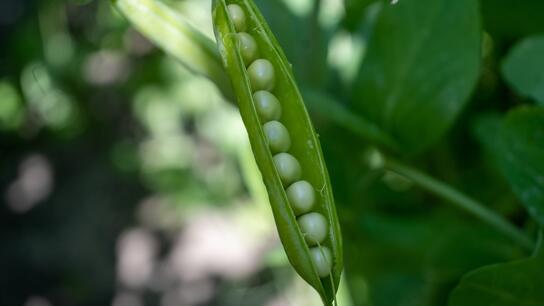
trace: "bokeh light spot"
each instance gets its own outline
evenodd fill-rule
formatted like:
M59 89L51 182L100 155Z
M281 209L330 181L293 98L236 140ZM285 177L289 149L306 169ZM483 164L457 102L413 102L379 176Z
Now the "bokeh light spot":
M19 167L19 173L17 179L8 187L6 197L8 207L14 212L19 213L23 213L27 212L39 203L47 198L53 189L53 169L50 163L45 156L37 154L30 156L23 160Z
M145 285L151 277L154 267L154 262L157 249L157 243L153 235L144 229L132 229L122 234L118 240L117 250L118 266L117 272L120 282L130 288L139 288Z

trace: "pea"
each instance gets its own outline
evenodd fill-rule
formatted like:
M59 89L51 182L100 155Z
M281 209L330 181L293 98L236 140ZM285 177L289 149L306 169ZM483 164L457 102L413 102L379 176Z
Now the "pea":
M274 95L267 91L258 91L254 93L253 97L258 115L262 122L266 122L274 120L279 120L282 112L280 103Z
M270 91L274 88L275 84L275 73L274 68L272 64L269 60L265 59L256 59L248 68L248 73L250 81L253 91L265 90Z
M319 142L292 72L292 67L256 5L252 0L212 0L212 10L214 31L223 65L231 81L242 118L247 131L257 164L268 192L270 203L280 239L291 264L298 274L319 293L325 306L332 306L343 270L342 239L331 185Z
M299 179L301 175L301 168L299 163L296 158L291 155L287 153L280 153L274 156L274 163L282 182L284 186L289 186L293 182Z
M331 252L328 247L323 246L319 247L314 247L310 249L311 258L319 276L322 278L326 277L330 274L332 265L332 257Z
M310 183L304 180L293 183L286 191L292 209L297 216L308 212L311 210L315 202L315 194L314 189Z
M246 30L246 18L244 12L240 6L236 4L229 4L228 7L229 15L233 23L235 28L237 32L242 32Z
M240 52L246 66L253 62L257 57L258 53L258 48L257 44L255 40L252 36L247 33L243 32L241 32L237 34L239 38L240 44Z
M266 123L263 127L266 136L268 140L270 146L270 150L274 153L286 152L290 148L291 144L289 133L286 127L281 123L277 121L271 121Z
M298 222L306 241L310 246L315 245L324 241L327 235L328 231L327 221L323 215L316 212L312 212L299 217Z

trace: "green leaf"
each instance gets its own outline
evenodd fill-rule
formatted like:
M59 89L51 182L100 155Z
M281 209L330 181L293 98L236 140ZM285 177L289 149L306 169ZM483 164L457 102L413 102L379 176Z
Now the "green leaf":
M481 268L466 275L451 295L449 306L482 306L486 305L501 306L540 306L544 300L544 264L544 258L540 257L531 258L510 263L493 265Z
M519 256L521 251L513 246L510 242L483 225L468 222L443 214L426 214L422 216L404 216L377 214L367 211L352 222L343 223L346 252L346 270L352 282L357 279L363 278L367 280L371 295L375 306L420 306L445 305L448 297L443 294L449 291L452 283L456 283L463 274L482 265L511 260ZM355 300L355 304L359 305L360 301Z
M402 1L395 5L384 4L369 43L368 52L355 85L353 100L355 110L380 126L400 142L409 153L422 151L440 138L454 122L465 104L478 78L480 63L480 44L481 34L477 0L432 0Z
M521 95L535 99L539 103L544 106L544 36L534 36L536 37L527 38L516 45L510 52L502 66L502 73L505 78Z
M484 116L478 123L476 131L477 136L489 153L493 162L508 181L514 192L524 205L530 214L534 218L543 226L544 222L544 108L538 107L523 107L512 111L503 119L496 115Z
M173 56L192 72L205 76L215 83L219 88L225 97L232 100L234 96L232 90L230 82L222 66L215 42L210 38L197 29L192 26L187 19L173 8L158 0L113 0L114 5L118 8L121 13L126 16L139 31L166 52Z
M513 111L509 113L502 126L501 135L504 150L501 157L502 165L503 170L514 191L521 200L531 215L542 225L544 225L544 108L532 107L533 108L525 107Z

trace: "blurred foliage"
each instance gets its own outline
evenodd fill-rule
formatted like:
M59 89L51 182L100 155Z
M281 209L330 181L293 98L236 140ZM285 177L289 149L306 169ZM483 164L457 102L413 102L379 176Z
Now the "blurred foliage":
M541 55L544 54L544 36L537 36L535 37L529 37L518 43L513 48L503 63L502 69L504 77L519 94L523 96L532 98L540 104L544 104L544 95L542 82L544 82L544 60Z
M478 133L488 150L493 156L498 168L502 171L519 198L526 207L528 212L542 226L544 222L544 206L540 204L544 202L544 182L541 177L544 172L544 137L541 126L544 121L544 109L536 107L519 107L509 112L506 118L502 122L496 117L485 118L480 125ZM526 167L527 163L532 167Z
M541 289L541 285L544 281L543 275L539 273L544 267L544 261L542 257L544 253L539 248L532 258L522 260L508 263L488 266L477 270L469 274L462 279L460 285L452 293L451 305L465 305L469 306L486 304L492 301L494 305L540 305L544 299L544 295ZM508 291L508 295L503 293Z
M245 132L214 54L209 0L30 1L6 0L0 4L0 97L0 305L312 305L311 291L293 275L275 236L266 196L248 145ZM393 6L390 1L338 0L255 0L287 54L305 96L326 157L345 240L346 284L354 305L396 306L473 305L513 305L504 294L516 297L515 305L537 305L543 299L542 256L528 253L493 228L448 205L445 201L420 189L410 178L376 168L383 154L404 161L480 201L533 238L541 225L544 212L542 74L541 38L544 30L542 1L484 0L401 0ZM123 270L123 245L129 245L148 246L126 254L148 254L153 264L148 276L140 261L141 282L127 280ZM184 262L180 273L175 262L192 254L203 263ZM213 249L210 261L197 250L206 245ZM344 294L341 306L350 303ZM139 9L126 13L130 5Z

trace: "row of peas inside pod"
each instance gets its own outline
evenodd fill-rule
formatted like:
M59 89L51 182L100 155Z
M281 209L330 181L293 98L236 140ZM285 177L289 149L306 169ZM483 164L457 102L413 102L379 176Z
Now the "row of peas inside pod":
M275 82L275 73L273 65L269 60L259 57L259 51L257 43L253 37L247 33L246 17L241 7L236 4L228 4L228 12L237 33L241 55L247 70L253 93L253 100L273 157L275 166L286 192L291 207L297 218L298 224L308 246L313 263L320 277L327 277L331 274L332 256L328 247L321 245L327 237L328 225L326 218L318 212L312 211L316 200L314 187L307 180L301 180L303 170L295 157L288 152L291 146L291 138L288 130L281 121L282 111L281 103L274 94Z

